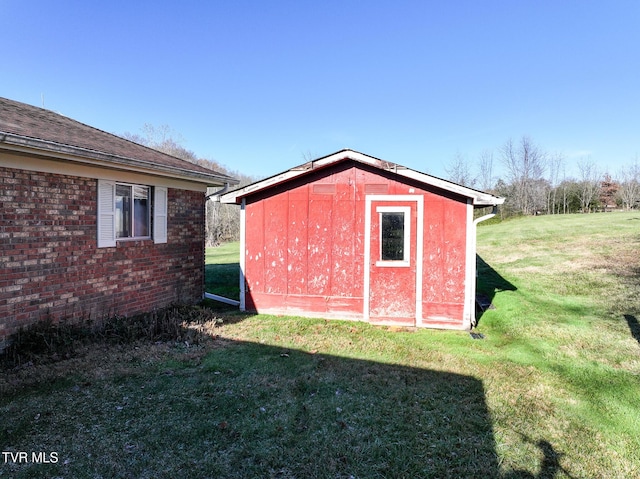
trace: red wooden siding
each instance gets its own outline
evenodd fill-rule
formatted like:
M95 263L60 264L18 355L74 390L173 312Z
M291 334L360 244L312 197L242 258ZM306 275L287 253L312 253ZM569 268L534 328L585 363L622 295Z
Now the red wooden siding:
M451 200L446 198L428 195L425 204L424 277L423 292L423 316L439 322L443 318L462 318L464 306L466 255L466 203Z
M371 322L399 323L413 326L416 324L417 264L418 255L417 240L418 235L417 206L416 201L403 201L375 200L372 205L371 212L370 259L369 314ZM381 237L378 208L390 207L395 209L399 207L410 208L409 219L409 245L410 245L408 266L376 266L380 257Z
M310 173L283 185L275 186L246 199L245 275L247 288L246 309L278 314L299 314L358 319L362 319L364 310L365 240L365 195L422 195L424 199L423 227L422 298L423 322L462 324L465 293L467 199L419 188L422 184L403 181L393 174L352 162L346 162ZM388 288L388 295L407 295L415 297L416 291L398 291L399 286ZM416 237L417 219L412 220L412 235Z

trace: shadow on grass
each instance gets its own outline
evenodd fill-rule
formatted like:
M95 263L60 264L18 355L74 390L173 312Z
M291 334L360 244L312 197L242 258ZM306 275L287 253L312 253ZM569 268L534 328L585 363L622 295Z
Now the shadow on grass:
M12 411L0 432L0 443L5 451L56 451L57 463L39 464L32 462L4 464L2 471L15 478L58 477L183 477L186 470L191 478L225 477L312 478L378 477L383 478L552 478L560 471L571 477L560 465L561 454L545 439L522 439L536 446L543 453L537 475L522 469L501 472L483 382L472 376L305 351L218 337L217 325L245 320L247 314L225 314L220 322L186 324L177 322L175 326L202 346L174 343L181 352L156 364L158 342L144 349L139 341L129 350L117 349L120 359L95 358L80 370L74 362L73 380L47 381L47 387L32 386L1 397L0 410ZM114 363L113 371L105 368L104 363Z
M233 371L235 387L223 386L226 396L217 402L219 412L213 420L219 434L224 456L233 455L231 470L219 470L219 474L229 478L231 471L239 477L354 477L474 477L498 477L498 468L490 416L486 404L482 382L472 377L348 358L317 354L251 343L240 342L232 345L224 355L209 355L204 367L210 371ZM246 442L255 440L255 448ZM247 456L247 445L252 452Z
M538 476L520 469L501 475L491 421L482 381L470 376L294 350L254 343L219 339L220 344L199 358L175 362L161 374L135 374L117 379L117 385L108 377L48 391L38 401L14 404L10 422L0 432L3 450L29 451L36 450L56 451L59 459L56 464L5 464L3 469L14 477L179 477L189 470L189 477L345 478L349 477L414 478L521 478L552 477L560 470L559 455L544 439L536 443L544 456ZM47 421L34 422L33 417L42 409L50 411Z
M479 299L476 303L480 305L476 311L476 317L478 322L483 314L492 302L497 293L503 291L516 291L517 287L503 277L478 255L476 256L477 264L477 295Z
M640 324L636 316L629 314L625 314L624 317L627 322L628 326L633 337L640 344Z
M218 264L214 263L205 265L205 288L207 292L238 301L239 299L240 290L239 285L239 273L240 271L239 262L233 263L224 263Z
M524 442L535 445L540 451L543 457L540 463L538 475L525 470L515 470L507 473L500 476L500 479L554 479L558 473L562 472L564 477L571 479L576 478L560 464L560 459L564 454L557 452L551 443L543 439L536 441L524 434L519 434Z

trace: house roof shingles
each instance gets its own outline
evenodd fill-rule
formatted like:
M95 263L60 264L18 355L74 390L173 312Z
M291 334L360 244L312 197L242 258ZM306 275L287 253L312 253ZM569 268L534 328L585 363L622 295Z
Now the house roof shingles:
M89 161L98 160L114 167L126 169L142 167L159 171L166 175L174 174L212 185L228 184L238 184L237 180L229 176L155 150L87 125L49 110L0 97L0 150L9 147L27 147L48 152L49 154L72 155Z

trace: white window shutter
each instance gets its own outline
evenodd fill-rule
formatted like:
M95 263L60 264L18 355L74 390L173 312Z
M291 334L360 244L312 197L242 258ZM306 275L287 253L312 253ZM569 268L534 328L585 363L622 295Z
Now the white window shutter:
M167 206L168 202L167 187L154 187L153 224L153 231L154 243L167 243Z
M98 197L97 220L97 244L98 248L107 247L116 247L115 228L115 182L104 180L98 180Z

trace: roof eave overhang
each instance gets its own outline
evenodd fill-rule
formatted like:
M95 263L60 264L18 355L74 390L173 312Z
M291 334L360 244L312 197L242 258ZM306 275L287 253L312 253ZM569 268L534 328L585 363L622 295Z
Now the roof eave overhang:
M115 170L126 171L165 177L194 182L211 186L236 185L240 182L236 179L225 175L201 173L196 171L169 166L156 164L148 161L114 155L99 151L28 137L0 131L0 150L6 150L16 153L31 154L63 161L100 167Z
M396 173L407 178L411 178L441 189L472 199L472 204L476 207L482 207L497 206L503 204L506 198L501 197L497 197L488 193L476 190L428 175L403 167L397 169Z

